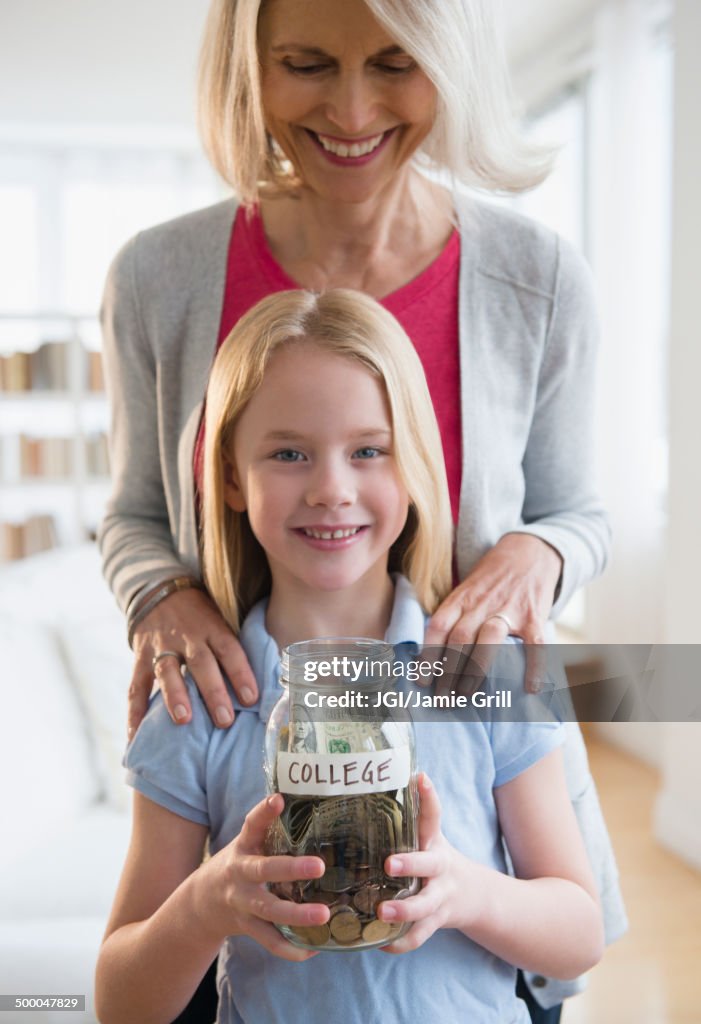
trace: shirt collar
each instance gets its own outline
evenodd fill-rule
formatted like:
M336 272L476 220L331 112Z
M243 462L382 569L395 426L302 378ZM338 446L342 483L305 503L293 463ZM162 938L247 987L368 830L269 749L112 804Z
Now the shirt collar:
M236 711L245 710L256 711L262 721L266 722L275 704L283 693L280 683L280 654L277 645L266 629L265 618L268 602L267 596L256 604L245 619L239 637L259 686L260 696L256 705L243 706L232 694L232 702ZM402 575L396 573L393 577L395 586L393 608L384 640L394 646L406 645L418 651L422 645L427 617L420 604L409 581Z

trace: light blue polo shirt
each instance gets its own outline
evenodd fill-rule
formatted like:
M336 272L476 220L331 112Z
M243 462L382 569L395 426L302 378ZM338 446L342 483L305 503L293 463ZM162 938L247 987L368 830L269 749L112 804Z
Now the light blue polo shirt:
M526 1005L515 996L516 969L453 929L436 932L420 949L404 955L389 955L380 951L323 953L300 965L277 959L248 937L228 937L219 954L219 1024L332 1024L388 1024L466 1022L482 1024L530 1024ZM208 826L213 854L237 836L248 810L266 795L263 749L266 722L282 691L278 647L265 629L266 600L261 602L247 616L240 637L260 687L260 700L246 709L231 695L237 712L235 724L227 731L214 728L193 681L186 679L194 717L188 726L174 726L158 693L153 697L146 716L126 752L127 782L147 797L186 819ZM442 827L447 840L471 859L505 873L506 867L493 791L533 765L565 740L563 728L555 722L435 722L416 723L417 766L429 773L442 804ZM407 580L397 576L393 612L385 639L392 644L422 645L426 618Z

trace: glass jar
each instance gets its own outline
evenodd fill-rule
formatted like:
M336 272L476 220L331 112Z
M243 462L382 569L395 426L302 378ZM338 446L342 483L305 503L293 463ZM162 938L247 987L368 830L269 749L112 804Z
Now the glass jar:
M375 913L382 900L402 899L419 891L418 879L390 877L383 870L387 856L417 849L418 792L416 786L414 731L406 712L400 721L382 698L393 687L394 650L390 644L364 639L331 638L294 644L283 651L281 683L286 691L275 706L268 721L265 743L266 775L270 792L284 794L284 810L267 835L267 854L317 855L327 867L320 879L272 884L270 889L281 899L329 905L331 915L328 924L304 927L278 926L287 939L296 945L313 950L360 950L386 945L405 933L411 924L382 922Z

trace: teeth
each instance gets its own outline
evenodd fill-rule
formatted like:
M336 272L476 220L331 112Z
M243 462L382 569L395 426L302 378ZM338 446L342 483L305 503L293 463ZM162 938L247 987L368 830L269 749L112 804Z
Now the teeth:
M376 149L379 145L384 137L385 132L378 135L361 143L353 143L349 145L343 143L339 143L329 138L317 133L316 136L323 147L326 151L338 156L345 158L356 158L366 155Z
M308 528L304 528L304 531L307 536L317 539L337 539L346 538L354 535L358 532L359 527L356 528L321 531Z

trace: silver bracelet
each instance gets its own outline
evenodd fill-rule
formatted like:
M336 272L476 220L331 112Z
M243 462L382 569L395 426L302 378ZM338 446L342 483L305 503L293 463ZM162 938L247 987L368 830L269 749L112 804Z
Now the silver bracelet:
M186 576L180 576L167 581L154 590L148 592L144 597L139 599L129 607L127 614L127 629L129 646L133 647L133 638L136 627L144 620L156 606L173 593L192 588L204 591L204 586L196 579Z

